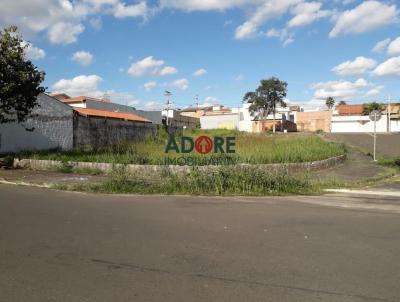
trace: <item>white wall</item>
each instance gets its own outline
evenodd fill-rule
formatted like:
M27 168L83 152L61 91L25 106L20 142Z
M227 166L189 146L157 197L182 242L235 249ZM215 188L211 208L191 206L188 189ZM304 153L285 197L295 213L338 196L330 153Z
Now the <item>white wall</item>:
M391 120L391 132L400 132L400 120Z
M202 116L200 117L201 129L238 129L239 127L239 114L227 114L223 115L216 115Z
M369 116L332 116L332 132L362 132L366 133L370 132L374 132L374 122L370 121ZM380 120L376 124L376 132L387 132L387 116L383 115Z

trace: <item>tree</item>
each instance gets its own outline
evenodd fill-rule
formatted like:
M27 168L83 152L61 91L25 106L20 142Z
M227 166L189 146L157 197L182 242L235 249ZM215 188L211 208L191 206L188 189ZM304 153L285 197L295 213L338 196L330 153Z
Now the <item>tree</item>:
M347 103L346 102L342 100L342 101L339 102L338 105L347 105Z
M326 105L330 110L334 107L335 101L333 97L328 97L326 100Z
M265 80L261 80L258 88L253 92L247 92L243 99L244 102L251 103L249 110L252 116L258 115L261 121L265 120L268 115L272 113L273 115L273 131L275 134L275 122L276 110L277 106L285 107L286 105L284 100L287 94L287 82L282 81L275 77L271 77L270 79Z
M364 114L368 114L373 111L376 110L380 112L382 112L384 109L384 105L381 104L376 102L370 102L372 103L367 103L363 104L363 112Z
M40 85L44 79L45 74L43 71L39 71L25 55L25 51L28 46L18 33L17 27L11 26L0 31L0 123L16 122L20 123L25 121L37 104L37 96L45 91L45 88Z

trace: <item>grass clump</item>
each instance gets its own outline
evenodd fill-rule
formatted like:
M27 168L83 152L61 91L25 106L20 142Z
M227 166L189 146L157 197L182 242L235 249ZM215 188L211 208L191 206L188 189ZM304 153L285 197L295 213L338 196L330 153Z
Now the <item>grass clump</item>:
M70 187L67 189L82 191L88 191L102 193L125 193L148 194L178 194L201 195L243 195L256 196L290 194L299 194L314 193L316 189L307 175L295 176L285 172L266 171L257 167L249 166L222 166L216 168L211 171L206 171L199 168L194 168L188 173L182 174L174 173L167 169L159 177L152 180L145 179L128 173L125 168L121 168L115 169L109 179L103 183L86 186L81 186Z

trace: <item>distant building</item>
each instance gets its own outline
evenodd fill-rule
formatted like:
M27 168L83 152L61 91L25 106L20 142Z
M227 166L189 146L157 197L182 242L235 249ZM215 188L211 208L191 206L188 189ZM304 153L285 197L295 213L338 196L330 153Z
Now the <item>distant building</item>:
M161 111L154 111L138 110L134 107L111 102L109 99L104 99L85 96L71 97L63 93L54 93L56 94L51 94L51 96L73 107L80 108L86 108L102 110L110 111L115 112L121 112L133 114L144 118L152 122L152 123L162 125L162 118Z
M362 132L366 133L370 132L374 132L374 122L370 121L369 115L365 112L362 104L356 104L352 105L338 105L332 113L332 119L331 132ZM390 114L388 105L383 105L384 109L383 108L381 119L376 124L376 131L381 133L394 132L400 132L400 103L393 103L390 107Z

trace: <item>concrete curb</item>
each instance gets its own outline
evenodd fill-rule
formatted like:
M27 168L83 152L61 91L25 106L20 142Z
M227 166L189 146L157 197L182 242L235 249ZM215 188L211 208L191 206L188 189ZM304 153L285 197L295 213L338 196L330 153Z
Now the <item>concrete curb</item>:
M70 161L65 163L60 161L27 159L23 159L14 161L14 168L19 168L37 170L52 170L66 167L70 167L72 171L82 169L88 169L99 170L106 173L110 173L113 169L126 167L129 172L134 173L142 173L146 174L165 171L166 168L175 173L190 173L192 166L187 166L171 165L167 166L163 165L141 165L129 164L129 165L105 163L87 162L74 162ZM240 164L236 166L242 167L255 166L262 169L279 172L279 171L292 172L319 170L329 168L342 163L347 159L346 155L342 155L323 160L311 162L280 164L262 164L258 165L244 164ZM199 166L198 170L214 170L219 167L210 165L208 166Z
M393 191L378 191L360 190L340 189L328 189L324 191L326 192L333 193L340 193L356 195L370 196L391 197L399 197L400 199L400 190L399 192Z

